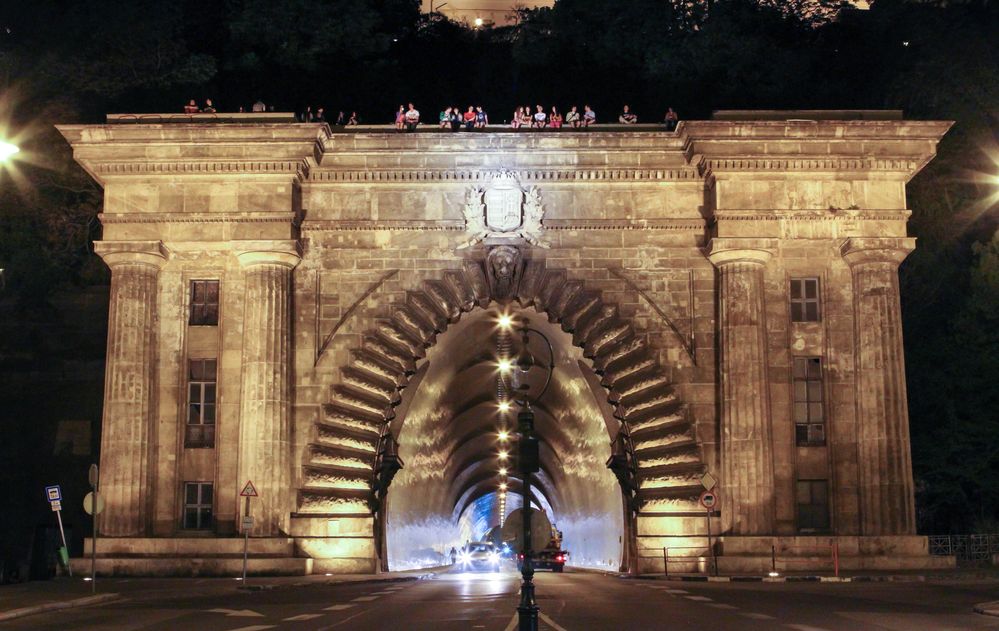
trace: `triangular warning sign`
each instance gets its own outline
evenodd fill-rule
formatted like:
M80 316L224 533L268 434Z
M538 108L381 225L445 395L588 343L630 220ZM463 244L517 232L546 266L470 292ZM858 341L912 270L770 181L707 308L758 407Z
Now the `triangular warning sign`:
M240 496L245 497L259 497L256 489L252 482L253 481L248 480L240 493Z

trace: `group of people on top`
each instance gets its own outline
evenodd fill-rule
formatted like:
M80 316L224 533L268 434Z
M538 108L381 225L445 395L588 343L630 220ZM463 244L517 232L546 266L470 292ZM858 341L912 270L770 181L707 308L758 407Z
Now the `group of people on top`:
M481 105L477 106L470 105L463 113L458 106L447 107L439 113L438 120L438 124L440 128L445 129L449 128L453 131L457 131L463 128L467 130L479 129L483 129L487 127L489 123L488 115Z
M551 107L550 112L546 112L543 106L538 104L533 114L529 106L520 107L514 111L510 124L512 128L517 129L522 127L537 128L547 128L558 129L564 126L575 128L587 127L596 122L596 112L588 105L584 105L584 110L581 114L576 106L572 106L568 112L563 116L556 106Z

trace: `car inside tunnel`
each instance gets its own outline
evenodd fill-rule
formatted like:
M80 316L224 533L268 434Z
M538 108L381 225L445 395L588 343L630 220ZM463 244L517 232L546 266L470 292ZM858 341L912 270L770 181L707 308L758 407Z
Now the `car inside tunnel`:
M385 544L389 570L401 570L447 564L449 549L482 539L522 504L522 475L517 468L517 414L525 400L531 404L540 445L540 471L532 476L532 507L544 511L555 528L563 532L563 548L570 551L570 564L617 569L620 565L625 537L622 491L615 476L606 466L620 425L595 374L569 334L532 309L476 309L443 332L425 354L403 396L390 427L404 466L393 481L384 503ZM500 325L508 315L518 327L526 325L544 335L530 334L526 347L519 332ZM536 359L529 371L512 364L518 355ZM553 364L550 385L543 389L549 370L549 348L544 339L550 340Z

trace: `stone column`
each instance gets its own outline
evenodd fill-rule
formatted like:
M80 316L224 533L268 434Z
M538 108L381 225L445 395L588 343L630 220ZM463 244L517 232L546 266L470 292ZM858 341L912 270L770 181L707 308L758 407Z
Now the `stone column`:
M260 496L251 500L251 511L255 519L254 535L277 536L287 531L290 507L289 498L293 493L290 468L290 333L291 273L300 260L294 240L243 245L252 248L237 250L238 258L244 269L245 290L240 411L238 482L240 489L248 479L253 482ZM244 506L240 501L237 511L242 515Z
M851 267L853 279L853 308L855 327L855 370L861 535L915 535L914 492L911 465L902 329L897 269L902 260L915 248L915 238L851 238L842 247L843 257Z
M149 523L149 495L150 491L149 458L154 396L154 346L156 321L157 279L160 268L166 261L166 251L160 241L140 242L97 241L94 249L111 269L111 284L100 463L100 491L105 501L105 509L101 516L101 535L114 537L139 536L147 534Z
M776 243L765 239L714 239L711 243L709 258L719 271L719 364L721 439L721 464L720 487L723 535L771 535L774 528L774 483L764 303L764 270Z

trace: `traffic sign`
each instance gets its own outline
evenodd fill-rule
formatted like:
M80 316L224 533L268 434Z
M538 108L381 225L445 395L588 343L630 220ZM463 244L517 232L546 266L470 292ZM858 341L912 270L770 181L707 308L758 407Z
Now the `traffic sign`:
M85 497L83 501L83 506L86 513L92 515L101 513L104 509L104 500L102 495L94 492L90 492ZM96 511L94 508L94 499L96 495Z
M91 464L88 474L88 480L89 484L93 489L97 488L99 480L99 469L97 464Z
M240 493L240 496L245 497L259 497L258 493L252 481L248 480Z
M61 500L50 501L51 509L53 512L57 512L61 510Z
M252 529L254 525L254 520L253 516L249 515L242 516L241 529L247 531Z
M718 500L717 495L714 491L706 490L700 494L699 501L701 505L705 508L709 510L715 507Z
M705 472L705 474L701 476L700 481L702 485L705 489L709 491L713 489L717 483L717 479L709 472Z
M45 491L48 502L57 502L62 499L61 494L61 489L59 485L54 485L50 486L46 486Z

